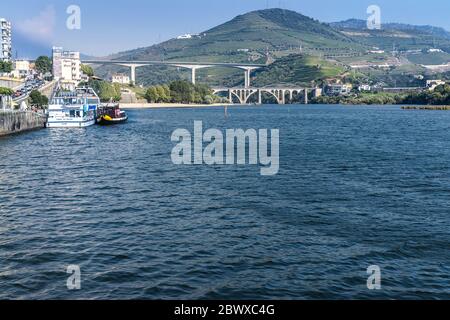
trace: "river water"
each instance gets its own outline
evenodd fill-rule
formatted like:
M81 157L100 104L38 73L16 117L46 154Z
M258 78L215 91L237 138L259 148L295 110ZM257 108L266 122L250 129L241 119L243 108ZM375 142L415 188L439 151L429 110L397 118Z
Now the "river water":
M227 118L223 108L185 109L131 110L129 124L115 127L92 127L81 130L42 130L0 139L0 299L377 299L450 298L450 113L443 111L403 111L397 107L281 106L229 108ZM195 119L203 121L204 128L280 129L280 170L277 176L261 176L259 166L175 166L171 160L171 134L177 127L192 130ZM66 269L69 265L79 265L81 272L81 290L68 290ZM377 264L381 269L381 290L369 290L367 286L367 267Z

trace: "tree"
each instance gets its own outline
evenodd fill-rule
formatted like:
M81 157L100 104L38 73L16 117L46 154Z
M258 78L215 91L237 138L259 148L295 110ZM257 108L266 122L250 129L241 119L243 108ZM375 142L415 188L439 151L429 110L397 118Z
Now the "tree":
M48 105L49 100L48 99L45 95L43 95L37 90L33 90L30 94L30 99L31 105L41 108L42 108L47 105Z
M200 103L206 103L210 104L211 103L210 101L212 100L205 98L212 96L212 94L213 94L211 90L207 85L202 84L198 84L194 86L195 94L195 101L193 102Z
M4 73L8 73L12 72L13 67L12 62L6 61L0 61L0 72Z
M82 64L81 67L82 72L89 77L93 77L94 75L94 71L92 67L87 65Z
M122 100L121 99L121 90L120 85L116 84L112 84L108 82L100 80L90 80L89 85L98 93L99 97L102 102L107 102L111 100L118 101Z
M160 85L156 86L155 88L158 95L158 102L163 102L161 103L169 102L169 95L166 94L166 91L164 87Z
M169 86L166 84L162 86L164 90L167 101L165 102L170 102L171 100L171 94Z
M49 73L47 72L52 72L52 62L50 58L46 56L42 56L38 57L35 63L35 66L36 70L42 74Z
M3 87L0 87L0 96L9 96L13 95L14 91L12 89Z
M191 83L187 81L175 81L170 84L170 89L172 100L173 102L178 103L190 103L194 101L195 99L195 94L194 85Z
M152 86L147 89L145 96L146 100L150 103L154 103L158 102L159 98L158 91L157 93L156 87L154 87Z

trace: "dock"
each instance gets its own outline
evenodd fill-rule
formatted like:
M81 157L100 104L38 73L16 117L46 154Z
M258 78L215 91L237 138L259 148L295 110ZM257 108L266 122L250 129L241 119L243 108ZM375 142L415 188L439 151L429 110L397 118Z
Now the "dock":
M403 106L402 109L405 110L422 110L439 111L450 111L450 106Z

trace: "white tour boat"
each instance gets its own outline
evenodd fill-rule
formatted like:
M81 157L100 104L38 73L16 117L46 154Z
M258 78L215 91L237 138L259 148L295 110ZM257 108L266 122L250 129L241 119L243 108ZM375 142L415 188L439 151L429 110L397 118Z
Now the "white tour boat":
M55 92L49 104L47 126L49 128L83 128L96 124L96 115L97 109L100 104L100 100L98 96L92 88L83 87L70 91L65 91L59 88Z

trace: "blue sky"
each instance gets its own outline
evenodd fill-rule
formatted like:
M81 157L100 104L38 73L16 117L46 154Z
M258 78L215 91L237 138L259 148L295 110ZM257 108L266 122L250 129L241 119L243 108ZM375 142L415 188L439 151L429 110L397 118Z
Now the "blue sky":
M169 39L180 34L201 32L231 19L237 15L253 10L277 7L294 10L324 22L338 21L350 18L367 18L366 10L369 5L376 4L382 8L382 22L398 22L414 24L428 24L443 27L450 31L450 1L446 0L401 0L343 0L339 1L333 0L175 0L128 0L124 1L106 0L27 0L9 1L8 6L3 6L0 15L12 21L17 44L15 49L21 56L29 52L25 49L31 39L37 50L45 50L54 44L93 55L103 55L150 45ZM74 4L81 8L81 30L70 30L66 29L67 7Z

